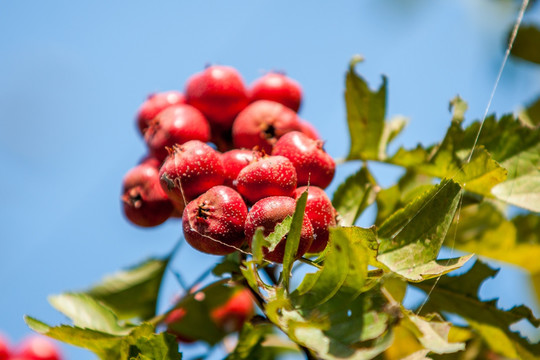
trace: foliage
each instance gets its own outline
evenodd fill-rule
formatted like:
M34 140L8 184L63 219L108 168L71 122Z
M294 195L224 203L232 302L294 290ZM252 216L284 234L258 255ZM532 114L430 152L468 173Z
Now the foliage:
M374 92L355 69L361 58L354 57L347 72L345 98L351 146L346 160L363 160L362 167L338 186L332 202L340 214L341 224L331 229L329 245L323 253L298 260L294 259L299 240L307 193L299 199L294 215L285 219L273 233L265 237L260 230L255 232L251 254L237 253L223 257L212 272L219 280L203 289L187 292L175 306L186 308L189 315L181 330L208 344L217 344L227 335L212 323L208 312L233 295L231 284L248 286L257 301L259 314L243 325L236 347L226 359L274 359L284 352L301 352L309 359L432 359L499 358L540 359L540 347L509 328L517 322L525 321L538 329L540 322L527 307L521 305L508 310L498 307L496 300L482 300L478 295L480 286L498 272L479 259L466 272L454 277L448 273L471 262L472 254L514 264L528 272L540 299L540 133L536 103L518 117L511 115L491 116L463 127L467 104L457 97L451 101L452 117L446 134L440 143L388 153L388 147L407 123L402 117L386 121L387 79ZM155 314L161 279L174 252L165 259L154 259L109 277L86 292L61 294L50 298L51 304L71 320L71 325L50 326L31 317L26 317L27 324L36 331L67 343L88 349L103 359L181 359L175 338L158 328L168 314ZM368 170L372 160L402 167L407 171L395 185L382 189ZM285 234L287 238L283 267L268 263L262 259L262 246L272 249ZM417 308L406 308L403 304L404 294L411 287L425 291L427 300ZM373 204L378 207L374 226L368 229L354 225L366 208ZM463 256L441 259L440 250L444 245L465 252ZM298 279L296 269L306 262L315 270ZM509 204L523 209L521 215L510 218L506 215Z

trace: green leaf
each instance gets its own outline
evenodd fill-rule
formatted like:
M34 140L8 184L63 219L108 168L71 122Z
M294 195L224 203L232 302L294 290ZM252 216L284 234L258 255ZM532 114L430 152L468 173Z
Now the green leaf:
M273 244L266 240L264 236L262 228L257 228L253 237L252 244L252 251L253 259L257 264L261 264L263 261L263 247L274 248L281 239L280 238ZM279 224L275 227L277 227L281 224Z
M359 171L349 177L343 182L342 182L334 193L332 202L334 207L342 219L342 226L348 226L353 225L365 209L375 201L375 191L376 183L374 179L367 168L362 167Z
M510 325L524 319L536 327L540 326L540 320L535 318L530 309L522 305L508 310L497 309L496 301L481 301L477 296L479 287L486 279L494 276L498 272L478 260L473 267L465 274L457 276L443 276L435 283L433 279L414 285L431 294L424 307L424 311L442 311L457 314L464 318L472 328L476 330L493 350L502 355L511 358L532 359L534 354L540 354L540 344L533 345L509 329Z
M531 128L539 126L540 122L540 97L529 104L526 108L521 110L519 116L520 121Z
M284 298L271 299L267 306L266 311L270 319L274 322L294 341L311 350L320 359L371 359L386 349L391 343L393 338L389 326L395 320L393 311L378 289L374 289L350 298L335 296L320 306L310 310L291 304Z
M356 159L363 160L385 158L380 152L381 142L385 126L384 122L386 109L386 77L382 76L383 82L378 91L374 92L370 90L365 80L356 74L355 69L355 65L363 60L361 56L356 56L351 60L349 70L346 76L346 82L345 99L347 111L347 118L351 140L350 150L347 159L352 160Z
M91 297L85 294L69 293L53 296L48 299L52 306L72 320L74 325L78 327L90 329L116 335L123 335L128 333L131 328L118 325L118 319L114 313L108 308Z
M444 354L457 352L465 349L465 343L452 343L448 341L448 335L451 327L450 323L442 321L436 321L416 315L410 311L404 310L405 316L403 322L404 326L411 330L421 344L432 352L439 354Z
M115 335L89 329L64 325L53 327L26 315L25 320L30 328L39 333L69 344L87 349L96 354L100 359L107 360L129 359L133 357L138 359L161 360L180 360L181 356L178 352L178 346L174 337L168 334L154 334L154 328L148 324L143 324L124 336Z
M313 274L307 274L303 281L291 295L293 302L304 309L309 309L314 308L328 301L340 291L346 293L346 297L353 298L361 292L367 276L367 266L368 262L367 253L367 249L361 239L356 241L350 236L352 232L343 230L339 227L330 229L330 234L329 249L326 255L322 269Z
M103 280L100 284L96 285L86 292L90 296L104 303L112 309L120 319L129 319L135 317L145 320L154 316L157 302L157 298L163 275L166 269L168 263L168 259L150 259L142 263L131 268L106 277Z
M212 269L212 273L217 276L221 276L226 273L235 274L240 274L240 261L241 261L239 252L234 252L223 257L223 260L219 263Z
M535 171L534 174L521 176L517 178L510 180L496 186L492 189L492 193L499 199L506 202L523 208L531 211L540 212L540 171Z
M285 289L289 289L290 272L291 272L293 262L295 261L298 249L305 212L306 203L307 203L308 192L307 190L296 200L296 206L289 232L287 236L283 260L283 267L281 280Z
M518 32L511 51L511 55L522 59L531 62L535 63L540 64L540 29L533 25L522 25Z
M412 281L423 281L426 269L428 275L434 275L434 269L445 270L446 267L439 263L434 262L437 258L440 248L456 212L459 203L461 187L451 180L444 180L439 185L435 186L395 213L380 226L378 233L380 244L377 259L391 270ZM461 264L468 259L454 261L453 266Z
M287 216L283 221L275 226L274 231L265 237L266 242L264 247L268 249L269 252L273 251L279 243L289 232L291 228L293 220L293 217Z
M277 352L275 348L263 346L263 343L268 335L272 332L272 327L267 324L261 324L255 325L250 322L246 322L243 327L240 333L237 345L233 351L226 358L226 360L270 360L274 359Z

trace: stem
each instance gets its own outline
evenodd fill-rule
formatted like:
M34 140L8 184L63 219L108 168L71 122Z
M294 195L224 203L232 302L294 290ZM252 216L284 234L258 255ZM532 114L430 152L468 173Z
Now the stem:
M316 263L309 259L302 257L298 260L301 262L315 267L321 270L322 266Z

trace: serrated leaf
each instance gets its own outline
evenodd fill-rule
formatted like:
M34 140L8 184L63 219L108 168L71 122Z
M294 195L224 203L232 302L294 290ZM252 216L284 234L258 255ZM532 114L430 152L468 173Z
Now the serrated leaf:
M381 140L385 126L384 122L386 109L386 77L382 76L383 82L379 89L375 92L370 90L365 80L356 74L355 69L355 65L363 60L360 56L356 56L351 60L349 69L346 76L346 82L345 99L347 111L347 118L351 140L351 145L347 159L350 160L358 159L362 160L375 159L380 159L380 154Z
M50 297L49 301L53 307L71 319L76 327L85 328L111 334L122 335L128 334L131 328L118 325L118 319L112 310L97 301L93 298L85 294L79 293L67 293Z
M135 317L145 320L154 316L157 302L157 298L163 275L166 269L168 263L168 259L149 259L141 264L105 277L101 283L96 285L85 293L106 304L115 312L120 319L129 319Z
M279 243L290 231L293 220L293 216L287 216L283 221L275 226L274 231L265 237L266 243L265 247L270 251L273 251Z
M342 226L348 226L353 225L365 209L375 201L375 193L374 188L376 184L375 180L369 172L368 168L362 167L359 171L349 177L343 182L342 182L334 193L332 201L334 207L342 219Z
M251 248L252 248L253 261L258 264L261 264L263 261L263 247L271 247L271 245L265 238L263 234L263 228L257 228L253 237L252 244ZM281 238L273 245L274 249L275 247Z
M173 336L166 334L154 334L154 328L148 324L143 324L137 328L133 328L130 333L123 336L110 334L99 331L73 326L61 325L56 327L52 327L40 321L26 315L25 320L29 327L41 334L69 344L87 349L93 352L103 360L109 360L128 359L138 356L137 358L155 360L180 360L181 356L178 352L178 346Z
M329 247L322 269L312 274L307 274L303 281L291 295L293 302L304 309L308 309L316 307L328 301L340 291L346 293L349 299L353 298L361 292L367 276L367 268L368 260L367 249L360 239L356 241L349 237L349 233L338 227L330 230L330 236Z
M437 258L441 246L454 217L459 203L461 187L451 180L444 180L439 185L434 187L417 198L402 209L398 211L382 224L378 231L378 236L380 243L377 259L391 270L413 281L419 281L423 279L422 275L431 262L431 271L442 264L433 263ZM465 258L457 262L462 263Z
M424 348L428 349L432 352L439 354L444 354L457 352L465 349L465 344L460 342L456 343L452 343L448 341L448 335L451 327L450 323L442 321L434 321L417 315L409 311L404 311L405 315L403 323L405 327L410 329Z
M540 64L540 29L533 25L522 25L519 30L516 37L511 51L511 55L522 59L531 62L535 63Z
M511 220L507 220L502 212L493 204L484 202L478 205L467 206L462 209L459 223L454 222L445 243L449 246L468 252L510 263L521 267L530 273L537 293L540 299L540 283L534 283L535 275L540 273L540 224L540 215L532 214L518 216Z
M480 285L488 278L493 276L498 272L478 260L473 267L465 274L453 277L443 276L437 281L436 286L432 280L414 285L431 294L424 308L425 311L442 311L457 314L464 318L484 339L492 349L507 357L524 359L531 358L533 354L540 354L540 344L533 345L509 329L510 325L524 319L536 327L540 326L540 320L534 317L531 310L524 306L517 306L509 310L502 310L496 307L496 301L481 301L477 295ZM508 345L503 347L499 346L502 342ZM493 338L494 333L498 336Z
M308 194L307 189L296 201L296 205L289 231L287 236L283 259L283 265L282 276L281 278L283 287L288 290L292 265L295 260L300 240Z
M373 289L356 297L348 298L335 296L320 306L310 310L290 303L288 299L282 298L270 299L266 309L269 318L277 325L294 341L311 350L318 358L331 360L336 359L371 359L386 349L391 343L393 337L389 327L394 320L394 313L390 311L387 302L378 289Z

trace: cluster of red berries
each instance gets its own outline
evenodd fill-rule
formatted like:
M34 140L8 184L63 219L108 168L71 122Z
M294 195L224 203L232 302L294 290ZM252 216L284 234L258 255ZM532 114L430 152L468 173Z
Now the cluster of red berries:
M7 340L0 335L0 360L62 360L62 357L58 349L49 339L36 335L32 335L25 340L16 348L11 348Z
M296 199L308 189L308 198L297 258L308 252L322 252L328 241L328 228L336 225L336 212L324 191L333 179L336 163L325 151L315 129L297 115L302 96L300 84L281 73L270 73L260 78L248 89L237 70L226 66L211 66L192 76L187 81L184 94L172 91L151 95L142 105L138 113L137 124L149 149L149 155L125 176L123 192L124 211L127 218L139 226L157 226L170 217L182 217L185 239L192 246L202 252L219 255L229 254L250 243L256 229L262 226L265 235L270 234L276 225L295 212ZM284 238L272 252L265 250L265 259L275 262L282 262L285 245Z

